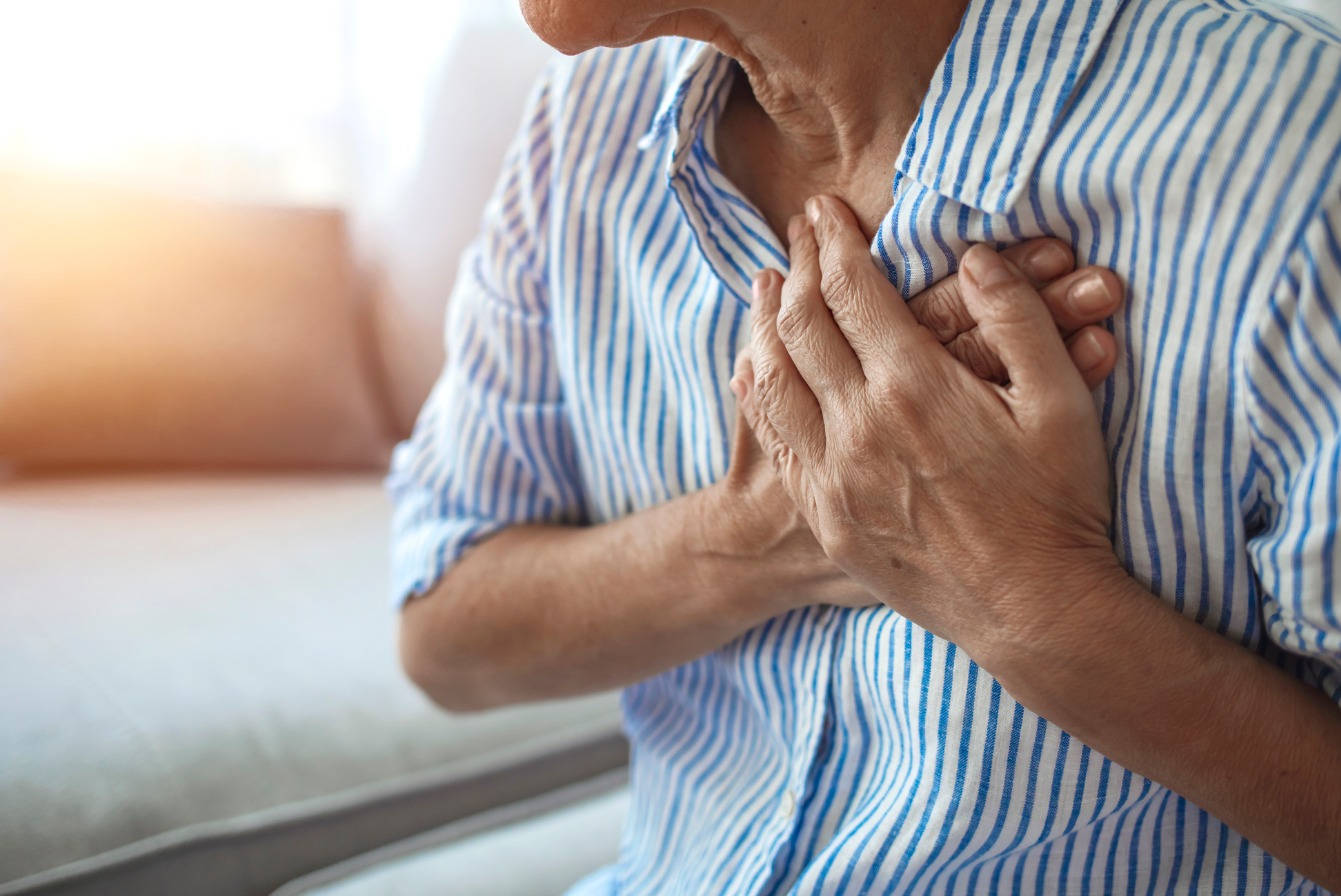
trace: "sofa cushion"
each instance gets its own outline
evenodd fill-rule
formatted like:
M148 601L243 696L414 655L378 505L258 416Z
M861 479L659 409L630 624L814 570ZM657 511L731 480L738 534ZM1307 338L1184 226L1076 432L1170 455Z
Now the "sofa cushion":
M385 601L388 508L375 476L199 476L146 475L10 481L0 490L0 713L0 893L158 893L227 894L267 893L284 881L406 836L622 766L624 748L611 695L458 718L439 712L403 679L394 654L394 618Z
M276 891L272 896L440 896L445 892L497 896L557 896L579 880L616 861L628 798L625 773L617 772L414 837L296 880Z
M136 190L45 176L0 174L0 458L31 465L382 466L392 440L377 394L375 357L363 318L362 287L349 258L343 216L333 211L236 206L170 198Z

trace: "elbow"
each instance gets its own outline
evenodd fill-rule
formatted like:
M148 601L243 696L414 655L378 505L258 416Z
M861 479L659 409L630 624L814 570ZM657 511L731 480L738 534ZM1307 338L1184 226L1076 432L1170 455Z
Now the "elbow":
M426 697L439 707L453 714L468 714L499 707L506 703L486 685L491 679L487 659L473 655L469 656L433 623L437 615L428 611L429 598L412 599L401 612L398 640L399 661L404 674Z

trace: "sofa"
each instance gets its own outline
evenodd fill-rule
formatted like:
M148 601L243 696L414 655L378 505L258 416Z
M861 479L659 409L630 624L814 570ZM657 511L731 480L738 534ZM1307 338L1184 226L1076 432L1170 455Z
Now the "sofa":
M442 359L440 329L456 259L472 233L528 85L548 56L513 16L480 13L466 23L436 72L420 169L351 211L224 203L28 172L0 172L0 683L0 894L192 894L196 896L406 893L553 894L615 856L624 806L627 753L614 694L455 717L436 708L408 683L398 665L387 559L390 507L380 484L391 447L405 435Z

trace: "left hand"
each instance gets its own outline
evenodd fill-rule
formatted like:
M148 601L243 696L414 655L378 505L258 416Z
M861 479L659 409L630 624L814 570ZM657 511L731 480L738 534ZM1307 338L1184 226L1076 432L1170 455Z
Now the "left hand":
M1003 638L1032 637L1043 632L1055 614L1048 601L1079 593L1117 566L1107 533L1110 518L1107 456L1088 388L1035 287L987 246L974 246L961 261L961 288L965 306L1009 376L1006 386L982 380L952 356L929 329L923 328L871 258L866 242L846 205L827 196L808 203L810 223L798 226L789 280L767 271L756 280L752 347L750 424L827 554L852 577L902 615L966 649L978 660Z

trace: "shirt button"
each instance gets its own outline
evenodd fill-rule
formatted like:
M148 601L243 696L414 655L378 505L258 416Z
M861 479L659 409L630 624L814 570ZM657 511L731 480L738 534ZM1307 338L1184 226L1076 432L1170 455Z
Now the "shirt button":
M797 803L796 793L793 790L789 789L783 793L780 811L780 816L784 819L791 819L795 814Z

